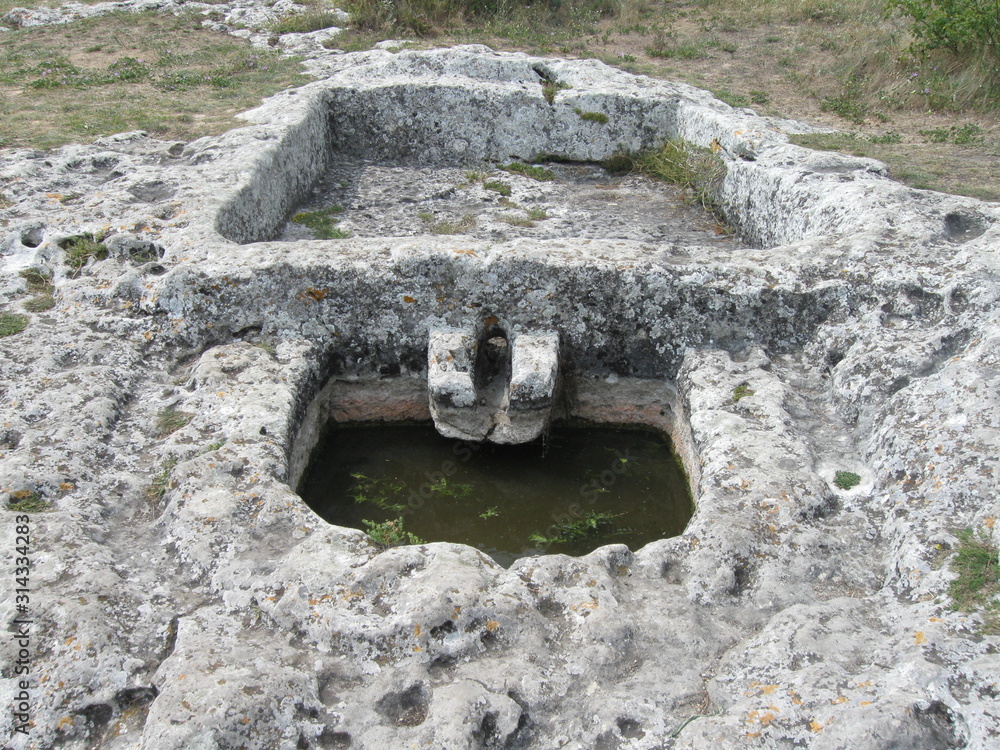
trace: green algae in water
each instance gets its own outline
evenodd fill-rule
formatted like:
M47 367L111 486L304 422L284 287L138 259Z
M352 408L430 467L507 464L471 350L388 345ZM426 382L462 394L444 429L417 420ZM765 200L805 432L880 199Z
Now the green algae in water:
M403 517L406 531L427 542L457 542L479 548L505 566L522 556L550 553L583 555L605 544L624 543L634 550L654 540L681 534L694 510L686 478L667 438L653 429L555 424L547 440L518 446L480 444L443 438L431 425L354 425L334 426L314 452L299 489L306 502L331 524L363 529L366 522L383 522Z

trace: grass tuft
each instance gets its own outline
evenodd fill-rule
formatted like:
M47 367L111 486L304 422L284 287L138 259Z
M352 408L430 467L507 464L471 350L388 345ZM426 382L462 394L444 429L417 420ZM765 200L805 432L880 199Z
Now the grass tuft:
M90 234L85 234L59 241L59 246L67 252L66 263L77 272L83 268L92 259L98 261L106 259L109 254L106 246L102 243L101 238Z
M312 230L315 239L325 240L330 239L347 239L351 237L351 233L336 226L339 221L335 216L343 213L344 209L337 205L313 211L297 213L290 218L292 222L300 224Z
M500 181L490 181L482 183L484 188L498 193L502 196L509 197L512 193L510 186Z
M36 313L50 310L55 307L56 302L53 294L39 294L25 302L23 306L26 311Z
M166 407L159 412L156 419L157 437L165 437L182 428L188 424L193 418L193 414L178 410L174 407Z
M161 471L154 478L146 490L146 495L149 500L157 503L161 501L171 485L170 476L171 472L177 463L177 459L171 458L164 462Z
M0 314L0 338L19 334L25 330L29 321L28 317L24 315L7 313Z
M551 181L555 180L555 174L549 169L539 165L530 165L519 162L514 162L504 166L499 167L503 170L513 174L518 174L539 181Z
M272 33L279 35L290 33L307 33L337 26L339 20L333 12L318 10L294 14L277 21L271 28Z
M725 166L721 160L708 149L700 149L682 141L672 140L665 143L660 149L639 155L633 159L635 166L646 175L680 187L687 193L694 202L711 212L716 212L715 194L722 179L725 175Z
M606 114L599 112L577 110L576 111L581 120L599 123L600 124L605 124L610 120Z
M992 635L1000 634L1000 603L996 602L1000 590L1000 566L998 562L998 548L991 543L988 535L981 530L977 535L970 528L957 532L959 542L956 553L951 561L951 569L958 575L949 586L952 608L961 611L984 609L985 622L983 632Z

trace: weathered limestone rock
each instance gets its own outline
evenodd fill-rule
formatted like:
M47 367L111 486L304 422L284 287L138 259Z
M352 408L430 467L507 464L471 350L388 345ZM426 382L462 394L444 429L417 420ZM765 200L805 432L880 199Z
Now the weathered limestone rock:
M263 103L243 129L189 144L164 144L137 133L44 153L0 151L5 198L0 296L5 312L26 313L27 267L53 274L56 307L31 315L26 332L1 339L0 496L4 505L33 492L50 507L31 512L32 730L7 740L11 747L131 750L433 747L694 748L993 748L1000 729L996 708L997 636L982 632L983 613L952 611L948 594L957 528L977 528L998 543L1000 211L995 204L903 188L871 161L816 153L785 144L783 132L796 127L732 109L691 87L634 77L590 61L558 61L462 47L443 51L325 55L312 61L330 77ZM556 376L565 381L567 402L609 393L629 416L652 413L682 443L698 504L686 533L636 550L613 544L580 558L542 554L504 569L470 546L440 542L381 551L362 531L328 525L303 503L293 484L326 416L415 414L437 393L464 404L475 363L464 329L490 317L502 318L513 348L508 415L543 403ZM338 147L368 149L361 157L459 164L546 152L588 161L620 142L637 148L674 135L725 147L720 200L744 243L559 236L500 238L419 234L326 241L269 241L320 182ZM86 233L109 233L110 256L71 270L59 242ZM14 640L3 640L0 701L14 701ZM540 358L518 355L519 339L539 330L558 333L558 372L552 340L536 340ZM545 102L537 69L574 87ZM611 127L601 136L572 109L606 111ZM0 541L14 550L17 512L5 510ZM0 609L10 624L15 602L9 578L0 591ZM859 473L861 485L843 491L832 480L842 468ZM343 404L322 396L341 383L358 388ZM465 352L452 384L445 362ZM70 203L44 197L64 191L82 196Z

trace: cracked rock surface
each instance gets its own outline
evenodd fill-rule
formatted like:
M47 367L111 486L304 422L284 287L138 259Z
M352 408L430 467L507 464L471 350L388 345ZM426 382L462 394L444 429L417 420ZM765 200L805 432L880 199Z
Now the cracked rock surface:
M997 542L1000 433L999 208L994 204L905 188L887 179L879 163L791 147L783 135L795 126L735 110L690 87L629 76L594 62L547 60L468 47L441 51L328 55L321 63L328 77L263 103L243 129L188 144L162 143L136 132L50 152L0 151L5 196L0 293L5 312L29 315L27 330L1 339L0 482L4 505L33 497L50 505L31 512L32 728L26 736L4 715L10 747L124 750L351 748L992 748L1000 736L998 636L983 633L983 613L952 610L947 593L957 529L978 528ZM507 570L473 548L443 542L381 550L361 531L327 525L296 496L293 484L321 413L401 414L388 399L309 406L329 388L400 383L425 404L428 331L474 326L488 315L504 319L514 333L542 328L559 333L561 372L582 404L587 388L602 388L617 415L657 413L685 458L698 508L684 534L636 549L607 545L581 558L553 555L519 559ZM370 230L340 241L292 238L287 227L345 155L392 169L481 169L547 152L592 169L621 143L637 149L668 137L719 145L726 172L717 196L736 239L601 235L594 217L544 235L432 234L413 222L399 236ZM69 267L65 245L84 235L104 236L108 254ZM53 280L55 307L27 313L31 269ZM17 695L15 643L5 638L0 698L10 706ZM0 592L0 614L13 629L15 594L8 578ZM2 510L5 549L15 549L17 511ZM596 133L574 110L606 112L610 130ZM547 102L538 72L572 85ZM858 473L860 485L844 491L832 481L839 469ZM555 215L565 207L555 191L543 195ZM636 382L660 386L655 404ZM370 194L393 192L378 176Z

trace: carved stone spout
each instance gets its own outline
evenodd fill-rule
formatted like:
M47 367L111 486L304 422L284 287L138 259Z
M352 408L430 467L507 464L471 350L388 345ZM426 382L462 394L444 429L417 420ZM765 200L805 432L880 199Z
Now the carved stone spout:
M478 336L464 329L434 329L430 331L428 353L428 381L431 412L437 431L446 437L480 442L485 440L502 444L528 443L540 436L549 422L558 384L559 336L553 332L521 332L510 335L501 328L493 325Z

